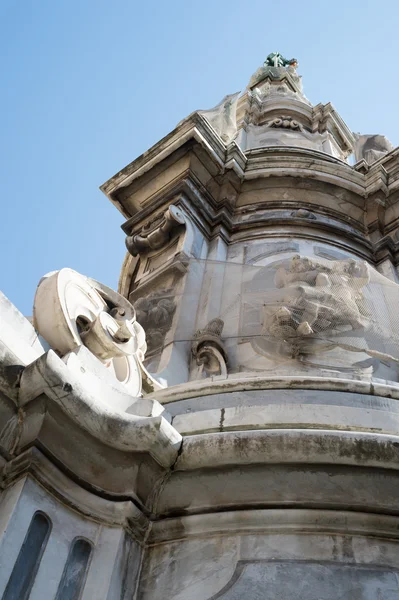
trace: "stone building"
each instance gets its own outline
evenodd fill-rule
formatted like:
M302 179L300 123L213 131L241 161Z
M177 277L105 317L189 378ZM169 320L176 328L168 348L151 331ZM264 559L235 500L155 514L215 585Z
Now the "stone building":
M399 319L398 306L399 154L383 136L355 136L331 104L312 104L304 95L296 61L273 53L251 78L245 93L227 95L215 109L192 113L161 141L106 182L101 189L125 218L127 252L121 273L118 293L69 269L47 274L37 285L32 324L2 295L0 302L0 447L1 473L0 520L0 597L4 600L237 600L242 598L276 600L399 599Z

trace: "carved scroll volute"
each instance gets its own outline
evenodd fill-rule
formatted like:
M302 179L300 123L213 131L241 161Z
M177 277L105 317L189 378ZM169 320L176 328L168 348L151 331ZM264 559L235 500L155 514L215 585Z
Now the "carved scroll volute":
M210 321L204 329L199 330L195 333L192 348L192 354L196 361L196 365L200 367L199 374L205 371L206 375L210 376L214 375L227 376L227 357L221 337L224 325L223 319L215 318Z
M126 246L130 254L134 256L153 250L158 250L164 246L171 238L174 231L180 226L185 224L185 220L182 212L175 205L170 205L168 209L163 213L157 216L145 225L138 234L131 235L126 237Z
M41 335L61 357L83 345L87 347L92 354L106 366L119 382L123 384L132 396L141 396L143 379L152 379L142 365L146 347L144 328L137 322L134 308L126 299L108 288L70 269L63 269L46 275L40 282L36 293L34 305L34 325Z

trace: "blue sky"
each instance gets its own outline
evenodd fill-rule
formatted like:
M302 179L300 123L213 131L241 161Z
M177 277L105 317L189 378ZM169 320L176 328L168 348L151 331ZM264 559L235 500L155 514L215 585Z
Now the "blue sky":
M377 3L365 0L281 2L224 0L183 1L93 0L1 0L0 11L2 28L0 60L1 86L1 236L3 251L0 288L24 314L31 315L35 288L43 273L68 266L116 288L125 249L124 235L120 229L123 218L97 187L173 129L190 111L213 107L225 94L244 89L250 77L268 53L277 49L285 56L298 58L306 95L314 103L331 101L354 132L386 134L395 146L399 144L398 92L399 88L397 51L399 4L394 0Z

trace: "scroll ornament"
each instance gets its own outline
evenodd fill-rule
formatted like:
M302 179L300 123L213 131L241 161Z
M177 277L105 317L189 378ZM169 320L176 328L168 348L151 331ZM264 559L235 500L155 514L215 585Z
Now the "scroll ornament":
M224 326L224 321L219 318L213 318L203 329L199 330L195 333L192 345L192 356L196 359L197 365L202 367L205 372L208 376L218 375L227 376L227 355L222 340L222 333Z
M185 223L183 214L175 205L170 205L168 209L163 213L157 216L152 220L145 224L140 233L127 236L126 241L126 247L131 255L136 256L142 253L162 248L170 239L175 229Z
M68 268L48 274L42 278L37 289L34 305L34 325L40 334L59 355L63 356L79 347L84 346L106 367L115 380L132 396L140 396L142 392L143 382L157 388L157 384L146 371L142 363L146 349L145 333L141 325L137 322L134 308L127 300L109 288Z

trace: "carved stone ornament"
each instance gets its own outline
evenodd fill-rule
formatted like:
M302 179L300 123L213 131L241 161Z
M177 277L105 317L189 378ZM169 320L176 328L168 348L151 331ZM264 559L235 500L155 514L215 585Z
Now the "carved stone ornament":
M369 318L363 302L362 289L369 281L369 275L366 263L359 262L354 260L338 261L331 266L314 261L306 257L297 255L292 258L289 269L281 268L276 272L275 281L276 287L283 290L283 300L281 306L270 316L265 308L264 332L276 338L296 344L309 335L321 336L344 330L356 330L368 327Z
M205 328L199 330L194 334L194 338L192 346L192 353L198 365L201 365L208 375L220 375L227 376L227 359L221 336L225 322L219 318L215 318L208 323Z
M40 282L35 296L33 318L36 329L57 353L63 356L81 346L85 346L97 359L107 367L109 373L133 396L141 395L143 380L153 381L151 377L145 370L142 363L146 349L145 333L141 325L137 322L134 308L127 300L112 290L68 268L47 274Z
M126 237L126 246L130 254L136 256L141 253L162 248L170 239L174 230L185 223L184 217L181 211L175 205L170 205L165 212L158 215L153 219L145 224L139 234L130 235Z
M176 308L176 304L169 288L152 293L145 297L138 299L134 305L136 312L137 319L143 327L145 331L149 354L161 350L166 334L170 329Z
M300 123L289 116L282 116L272 120L268 124L269 127L290 129L294 131L303 131L303 127Z

